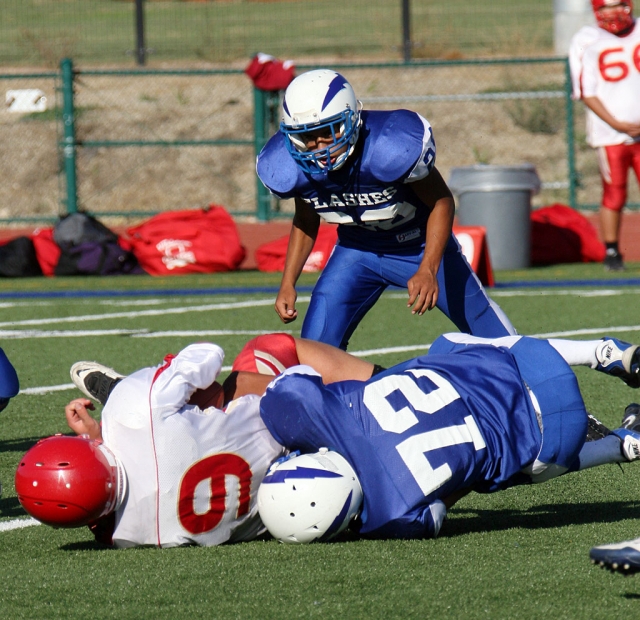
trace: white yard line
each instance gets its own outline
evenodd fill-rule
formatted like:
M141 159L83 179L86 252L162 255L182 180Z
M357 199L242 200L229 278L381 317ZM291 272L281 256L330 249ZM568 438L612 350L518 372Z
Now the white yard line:
M51 317L47 318L0 322L0 327L10 327L32 325L42 325L56 323L76 323L92 321L99 321L126 318L135 318L151 316L162 316L172 314L183 314L193 312L205 312L217 310L229 310L273 305L274 300L270 298L240 302L236 302L200 305L172 308L152 309L124 312L81 315L65 317ZM309 301L310 297L300 297L297 302Z
M589 328L536 334L530 335L539 338L565 338L573 336L582 336L626 332L633 332L640 331L640 325L631 325L627 326ZM170 331L154 333L133 333L131 337L155 337L190 336L199 337L211 335L257 335L270 332L258 331L241 331L228 330L206 331ZM427 352L432 343L414 345L404 345L357 351L349 351L353 355L359 357L368 357L393 353L399 353L419 351ZM26 388L19 392L24 395L41 395L51 392L68 390L76 388L73 384L62 384L58 385ZM225 366L220 370L227 372L231 370L231 366ZM0 340L4 332L0 331Z
M7 521L0 522L0 532L4 532L28 527L42 524L40 522L32 518L21 518Z

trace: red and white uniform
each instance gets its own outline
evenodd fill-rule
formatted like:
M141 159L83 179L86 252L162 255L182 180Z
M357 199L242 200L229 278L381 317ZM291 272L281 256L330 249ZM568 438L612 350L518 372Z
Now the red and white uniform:
M168 547L193 544L207 546L252 539L266 530L258 517L256 498L258 487L271 463L285 452L268 432L259 415L259 396L245 396L232 401L224 411L211 407L203 410L187 403L195 391L210 386L221 370L224 353L216 344L200 343L188 346L176 356L168 356L162 366L141 369L120 381L111 394L102 412L102 431L104 442L115 454L126 473L127 491L124 500L116 512L113 544L118 547L145 545Z
M590 26L583 27L573 37L569 53L574 98L597 97L614 117L625 122L640 123L640 28L637 24L627 36L616 36L601 28ZM634 139L627 134L618 132L588 109L587 114L587 142L593 147L597 147L621 144L634 144ZM640 138L636 138L635 142L640 142Z

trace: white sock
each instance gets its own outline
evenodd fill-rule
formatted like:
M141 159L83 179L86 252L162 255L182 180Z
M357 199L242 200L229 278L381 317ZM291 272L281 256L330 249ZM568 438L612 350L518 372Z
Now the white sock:
M603 340L576 341L563 339L549 339L548 341L570 366L588 366L594 370L598 363L596 355L596 348Z
M579 471L601 465L613 463L628 462L621 450L621 442L619 438L614 435L609 435L601 439L585 443L579 454Z

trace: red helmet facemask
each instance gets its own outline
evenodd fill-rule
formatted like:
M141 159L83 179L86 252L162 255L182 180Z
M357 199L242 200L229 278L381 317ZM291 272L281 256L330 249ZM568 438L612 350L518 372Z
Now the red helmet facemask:
M115 509L120 490L122 496L124 476L120 476L115 456L101 442L81 436L75 437L57 435L40 441L25 454L16 470L15 485L20 503L31 516L48 525L67 528L80 527L111 512Z
M597 23L599 27L613 34L618 34L623 33L631 28L634 24L632 0L591 0ZM605 12L598 11L602 8L610 8Z

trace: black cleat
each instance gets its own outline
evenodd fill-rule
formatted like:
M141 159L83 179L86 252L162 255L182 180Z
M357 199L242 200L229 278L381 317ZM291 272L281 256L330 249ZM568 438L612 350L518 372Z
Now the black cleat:
M637 539L614 544L604 545L593 547L590 551L590 558L593 563L612 572L618 572L625 575L629 575L640 571L640 539Z
M611 430L603 424L596 418L592 414L588 414L588 427L585 442L593 441L601 439L611 434Z
M85 361L81 361L76 363L71 367L70 374L73 383L88 397L104 405L113 389L124 376L112 369L96 362Z

